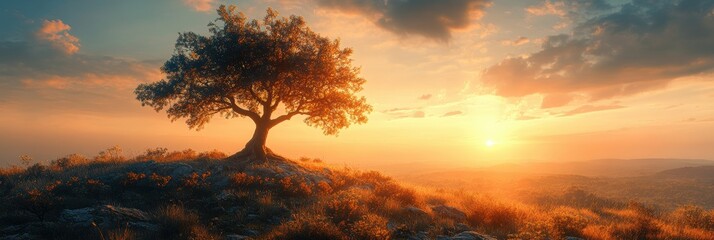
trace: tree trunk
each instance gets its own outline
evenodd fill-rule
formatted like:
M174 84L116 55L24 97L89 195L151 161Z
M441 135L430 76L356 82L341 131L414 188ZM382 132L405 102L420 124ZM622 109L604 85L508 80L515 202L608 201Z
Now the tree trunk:
M232 156L232 158L237 159L246 158L250 161L254 161L259 163L263 163L267 161L268 157L272 156L272 152L265 146L267 138L268 133L270 128L269 128L267 123L257 123L253 136L246 144L244 149L237 153Z

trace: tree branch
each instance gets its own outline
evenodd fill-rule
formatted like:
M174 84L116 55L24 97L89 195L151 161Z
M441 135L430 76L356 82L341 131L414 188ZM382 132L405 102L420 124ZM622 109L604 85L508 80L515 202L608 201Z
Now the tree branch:
M252 119L256 123L260 121L260 117L257 113L244 109L237 105L234 98L230 97L228 97L229 102L230 101L229 105L233 110L235 112L241 115L246 116Z
M278 117L274 119L270 120L269 127L272 127L282 122L289 120L294 116L300 114L305 115L309 115L310 113L311 112L301 111L294 111Z

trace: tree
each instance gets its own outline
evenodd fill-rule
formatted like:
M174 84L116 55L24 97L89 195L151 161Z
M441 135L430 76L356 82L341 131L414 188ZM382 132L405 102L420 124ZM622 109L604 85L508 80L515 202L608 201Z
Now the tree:
M300 16L279 17L277 12L269 8L263 20L248 20L243 13L235 12L235 6L221 6L218 10L219 19L209 25L209 35L203 36L192 32L180 33L175 46L175 52L161 69L166 74L166 78L157 82L139 85L134 92L143 106L150 106L158 112L165 108L172 121L185 118L189 128L200 130L216 114L227 118L246 117L255 123L255 131L243 150L235 154L232 158L246 158L256 161L264 161L275 156L265 145L270 128L301 114L306 125L321 128L326 135L336 135L340 129L367 122L367 115L372 109L364 97L356 96L365 81L358 76L359 68L353 67L351 58L352 50L348 48L341 48L338 40L331 40L312 31Z

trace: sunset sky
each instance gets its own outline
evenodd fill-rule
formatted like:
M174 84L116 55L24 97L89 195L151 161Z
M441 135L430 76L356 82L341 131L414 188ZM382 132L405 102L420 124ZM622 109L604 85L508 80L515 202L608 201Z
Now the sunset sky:
M653 157L714 159L714 0L654 1L560 0L502 1L474 0L431 1L425 0L261 0L247 1L190 0L156 1L134 0L112 1L78 0L67 1L7 0L0 3L0 167L18 163L18 155L27 154L43 162L75 152L90 156L108 147L120 144L128 155L136 155L151 147L166 147L172 150L191 148L200 151L215 149L231 153L241 150L254 128L248 119L215 119L200 131L189 130L182 121L170 122L165 113L142 107L132 92L138 84L162 79L159 68L172 53L179 32L208 33L207 24L217 18L215 10L220 4L234 4L250 18L263 18L267 6L276 9L282 16L302 15L314 31L331 38L339 38L343 46L354 48L354 64L361 67L361 76L367 80L363 93L374 108L367 124L350 126L337 136L323 136L321 130L306 126L299 118L282 124L270 131L268 147L287 157L318 157L332 163L360 166L406 162L439 162L462 166L479 166L522 161L556 161L607 158L640 158Z

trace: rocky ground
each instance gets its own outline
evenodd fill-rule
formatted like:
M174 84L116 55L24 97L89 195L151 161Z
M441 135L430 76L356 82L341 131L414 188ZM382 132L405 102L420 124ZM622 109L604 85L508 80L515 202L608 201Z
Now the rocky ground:
M169 161L145 159L126 161L91 161L71 164L35 165L24 170L6 171L0 175L0 239L276 239L495 239L476 232L469 226L466 213L441 201L430 200L378 173L329 168L307 159L300 161L278 160L263 164L255 164L244 161L201 158L189 160Z

